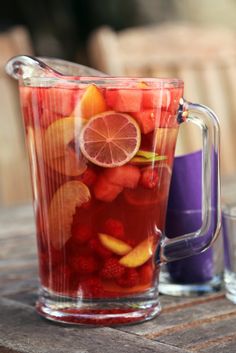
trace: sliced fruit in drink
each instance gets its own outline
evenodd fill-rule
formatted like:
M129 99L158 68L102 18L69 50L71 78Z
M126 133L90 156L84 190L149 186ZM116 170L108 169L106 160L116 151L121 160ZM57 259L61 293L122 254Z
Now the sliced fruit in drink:
M86 158L93 163L103 167L112 168L123 165L129 161L137 152L139 148L141 140L141 136L140 129L137 123L130 115L119 113L113 111L109 111L97 115L90 119L86 125L83 128L79 138L80 149Z
M139 150L136 155L132 158L130 162L133 164L138 164L136 165L144 164L142 165L152 164L156 162L164 160L168 158L164 155L158 155L157 153L150 151L143 150Z
M132 247L125 242L114 237L110 235L102 233L98 233L100 234L98 235L101 242L104 247L110 250L114 253L118 255L124 255L131 251L132 249Z
M44 135L45 154L46 162L51 168L60 173L70 176L77 176L82 174L87 168L86 164L86 160L80 152L79 148L76 143L82 127L84 121L81 119L73 117L68 117L57 120L48 127ZM75 149L72 148L71 145L75 140Z
M88 187L80 181L75 181L70 181L62 185L54 194L49 207L48 214L50 240L55 249L61 249L70 237L72 236L71 231L71 226L73 222L73 216L77 207L79 207L84 203L88 202L91 196Z
M157 187L159 179L158 170L157 168L149 167L148 168L144 168L142 171L141 179L140 180L140 184L145 188L149 189L153 189Z
M142 96L142 106L144 110L149 109L165 108L166 109L168 108L171 102L171 95L170 90L161 88L157 89L152 89L150 87L142 89L143 98Z
M46 88L38 88L38 93L43 107L44 107L50 111L56 113L60 116L70 116L74 106L75 98L75 97L77 93L75 89L73 89L62 87L50 87Z
M138 123L140 127L142 133L145 134L149 133L153 131L158 127L159 123L161 110L160 109L158 110L145 110L138 112L133 113L132 115Z
M106 92L106 97L107 105L112 109L113 109L118 112L136 112L140 111L142 100L142 91L139 89L118 89L120 90L107 89Z
M104 171L103 175L109 183L125 187L134 189L138 184L141 174L141 173L137 166L125 165L119 167L108 169Z
M126 255L122 257L119 261L120 264L126 267L133 268L143 265L153 254L154 250L154 237L152 236L153 237L149 237L141 242Z
M39 116L39 120L40 124L43 128L47 128L50 124L57 120L57 119L65 117L70 116L73 110L75 102L77 98L77 95L79 95L79 91L68 87L46 87L42 88L37 88L32 91L32 100L34 103L34 106L40 106Z
M73 113L74 116L80 116L85 119L88 119L95 115L106 111L107 107L106 102L101 92L94 84L88 86L83 95L82 98L77 105Z
M102 175L100 175L97 180L97 181L94 186L94 194L96 198L97 199L101 201L107 202L111 202L122 192L123 188L122 186L116 185L108 182L106 178Z
M163 155L174 156L175 147L177 138L178 130L178 128L158 128L155 132L155 134L153 140L153 147L155 151L158 155Z

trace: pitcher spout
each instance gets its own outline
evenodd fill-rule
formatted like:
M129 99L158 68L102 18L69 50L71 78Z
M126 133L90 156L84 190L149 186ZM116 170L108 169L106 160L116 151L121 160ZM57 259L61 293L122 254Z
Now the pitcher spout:
M23 80L34 78L46 77L51 78L73 77L88 76L104 76L104 74L98 71L88 67L82 65L59 59L49 58L41 58L24 55L20 55L12 58L8 61L5 68L8 75L18 80Z

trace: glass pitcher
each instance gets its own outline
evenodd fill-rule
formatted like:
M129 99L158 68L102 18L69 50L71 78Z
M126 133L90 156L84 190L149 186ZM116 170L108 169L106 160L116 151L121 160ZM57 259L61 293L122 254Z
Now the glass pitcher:
M184 82L178 79L103 77L98 72L64 61L45 58L41 59L25 56L11 58L6 67L7 73L19 81L19 90L30 162L36 227L37 233L40 285L39 297L36 306L38 313L51 320L60 322L78 324L112 325L144 321L155 317L160 311L158 288L159 272L161 264L198 253L208 248L217 235L220 227L219 168L211 170L212 153L216 154L218 167L219 129L217 117L206 107L184 101L183 96ZM195 124L201 129L203 142L202 197L202 227L196 232L169 239L163 233L174 154L179 125L185 122ZM212 179L216 181L218 211L212 217L211 202Z

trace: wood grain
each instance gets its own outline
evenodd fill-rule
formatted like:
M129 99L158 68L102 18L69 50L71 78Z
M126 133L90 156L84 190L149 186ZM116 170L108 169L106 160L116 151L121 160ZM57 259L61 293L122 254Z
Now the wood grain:
M183 353L188 351L174 347L161 343L156 343L149 340L110 328L96 328L70 327L66 327L62 325L57 325L40 318L33 309L27 305L21 304L11 300L5 299L0 299L0 306L1 313L0 322L0 345L4 346L9 349L18 350L25 353L43 353L47 352L54 353L85 353L112 352L121 353L125 352L130 353L148 353L152 352L169 353Z

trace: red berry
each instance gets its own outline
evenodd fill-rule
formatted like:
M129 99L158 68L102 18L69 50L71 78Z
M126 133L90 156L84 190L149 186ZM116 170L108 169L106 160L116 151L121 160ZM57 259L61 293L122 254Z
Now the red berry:
M150 189L151 189L157 186L159 178L157 169L154 169L151 167L144 169L141 176L140 180L140 184L144 187Z
M96 182L97 176L94 170L90 168L87 168L83 174L82 177L81 181L85 184L90 187L91 186Z
M73 239L78 243L80 244L84 244L90 240L93 236L93 234L92 227L86 224L76 224L72 226L72 231L71 229Z
M154 273L153 265L149 263L147 263L140 267L139 271L140 281L142 284L146 284L151 283L152 279L153 279Z
M124 227L122 222L116 219L110 218L106 220L104 227L104 232L117 238L124 238L125 233L124 231Z
M83 296L86 297L100 297L102 296L104 292L102 283L100 279L95 277L91 277L81 282L79 289L80 288L81 288L83 293Z
M117 284L121 286L122 287L127 287L125 288L132 287L136 286L139 282L139 275L136 269L132 268L128 268L130 269L126 269L126 270L122 277L117 279Z
M112 252L104 247L101 243L98 238L94 238L89 241L89 246L92 251L93 251L102 258L105 259L106 259L112 256Z
M101 276L105 279L115 279L119 278L123 275L125 271L125 267L124 267L118 263L120 262L115 258L109 258L105 263L103 268L101 272Z
M73 256L70 260L70 264L73 270L81 274L91 274L97 271L99 266L98 262L93 256L89 255L81 255L77 256Z
M133 248L134 247L137 245L137 240L133 239L128 238L130 239L125 239L125 242Z

